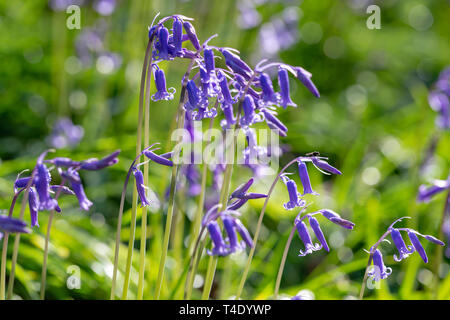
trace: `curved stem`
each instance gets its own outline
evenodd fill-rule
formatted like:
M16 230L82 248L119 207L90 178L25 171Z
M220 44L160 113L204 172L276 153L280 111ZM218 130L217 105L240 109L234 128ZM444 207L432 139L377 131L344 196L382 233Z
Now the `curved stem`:
M191 257L189 266L188 275L186 282L185 289L184 300L190 300L192 292L195 275L198 265L199 260L204 248L204 241L201 243L203 244L199 249L199 245L205 229L206 231L205 227L202 227L199 234L196 242L194 246L193 252Z
M147 233L147 208L145 205L142 209L140 252L140 258L139 273L138 284L137 299L142 301L144 288L145 264L146 247ZM150 110L150 86L152 74L151 70L152 68L152 59L150 56L150 60L148 65L147 74L146 86L145 93L145 104L144 127L144 144L145 146L149 144L149 132ZM149 166L147 161L144 165L144 184L148 187L149 171Z
M296 162L298 158L295 158L286 165L282 169L277 175L274 180L269 190L261 211L258 221L257 226L253 240L254 244L250 251L249 255L238 289L236 296L236 300L240 299L245 282L249 271L252 260L256 247L263 219L268 202L273 191L282 173L284 173L287 168L291 165Z
M294 224L292 228L285 247L280 265L277 276L274 293L274 300L277 300L278 296L279 289L284 268L288 252L296 229Z
M172 170L172 175L171 179L169 201L167 217L164 235L162 251L157 280L155 294L155 299L159 300L162 287L162 283L164 278L165 269L165 265L167 254L170 236L172 222L174 211L174 207L176 184L178 176L179 168L179 164L174 163ZM182 90L181 90L179 103L178 110L178 115L177 119L178 123L178 129L184 128L184 124L185 112L183 105L185 101L186 95L186 88L190 73L195 61L196 60L192 59L185 74L183 78Z
M210 255L208 264L207 275L206 273L204 288L201 299L204 300L208 300L209 298L212 285L214 278L217 265L217 260L218 260L216 256Z
M130 172L129 170L127 177L122 193L120 206L119 210L117 230L116 234L116 238L114 260L113 279L112 279L110 299L114 299L115 295L115 289L117 277L118 267L118 261L120 245L120 237L122 224L122 220L124 204L126 188ZM140 153L141 147L142 115L145 79L146 75L148 61L151 50L152 45L152 41L148 41L146 50L144 60L141 76L141 80L139 100L139 106L138 123L137 134L136 155ZM133 197L136 198L133 202L133 206L137 200L137 191L133 189Z

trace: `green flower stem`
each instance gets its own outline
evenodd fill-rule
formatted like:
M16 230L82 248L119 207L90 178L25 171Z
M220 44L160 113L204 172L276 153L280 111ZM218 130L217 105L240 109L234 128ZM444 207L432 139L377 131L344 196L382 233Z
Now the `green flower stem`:
M147 208L145 205L142 209L141 217L141 227L140 250L140 257L137 299L142 301L144 289L145 265L146 248L147 232ZM144 146L147 146L149 143L149 134L150 112L150 86L152 75L152 57L150 57L149 62L147 68L147 76L145 94L145 103L144 126ZM144 165L144 184L148 187L149 177L149 165L147 161Z
M278 296L279 289L284 268L288 252L296 229L294 225L292 228L285 247L280 265L277 276L276 281L274 292L274 300L277 300Z
M140 152L142 145L141 136L142 138L142 128L143 106L144 89L147 67L148 61L152 46L152 41L149 41L146 49L143 66L141 77L140 93L139 100L139 109L138 118L137 135L136 154L137 156ZM117 228L115 245L114 262L113 276L112 280L111 289L110 299L113 300L115 296L119 257L120 241L121 230L126 188L126 182L122 193L119 211ZM134 187L133 192L133 204L136 209L137 202L137 192ZM127 283L127 285L129 280L125 279ZM134 232L133 237L134 239ZM131 241L131 234L130 239Z
M217 260L218 260L216 256L211 255L209 258L208 267L205 281L204 288L201 299L204 300L208 300L209 298L212 285L214 278L216 268L217 264Z
M198 240L195 245L194 248L190 263L188 272L189 272L186 282L187 283L187 287L185 290L184 300L190 300L191 298L194 280L195 278L196 270L198 269L198 265L203 251L205 246L205 240L201 241L201 238L205 229L206 228L202 228L198 237Z
M443 247L439 245L438 244L436 251L435 255L436 255L435 261L434 270L433 269L435 275L434 280L435 284L434 285L434 289L433 296L434 294L434 299L438 299L439 287L439 272L440 266L442 262L443 251ZM439 239L443 239L444 235L443 226L446 216L450 211L450 189L447 194L445 202L441 220L439 226L438 240Z
M5 293L6 267L7 251L9 234L8 232L4 232L3 244L2 251L1 272L0 279L0 300L5 300ZM17 199L21 192L19 190L14 196L11 203L9 211L9 217L11 217L16 203ZM22 206L23 208L26 203L24 204L22 200Z
M243 290L251 264L253 258L260 232L263 219L268 202L277 182L282 173L284 173L287 168L298 160L295 158L286 165L278 174L275 178L268 192L259 217L258 221L257 226L253 240L253 246L250 251L244 271L238 288L236 296L236 300L239 300Z
M155 300L159 300L161 292L163 279L164 279L165 265L167 254L170 236L172 222L174 211L175 194L176 184L179 170L179 164L174 163L172 170L172 174L170 188L169 201L167 217L164 235L163 244L160 263L159 267L157 280L155 294ZM183 78L183 82L181 91L178 109L178 115L177 119L178 123L178 129L184 128L184 124L185 112L183 105L185 101L186 95L186 88L190 73L195 61L196 60L192 59L185 74Z
M47 230L44 247L44 252L42 269L41 278L40 299L43 300L45 299L46 279L47 272L48 250L49 244L50 234L52 223L54 216L55 210L51 210L49 216L48 224L47 226ZM62 190L63 189L59 188L55 196L55 200L57 200ZM62 177L61 181L60 186L64 186L66 179Z

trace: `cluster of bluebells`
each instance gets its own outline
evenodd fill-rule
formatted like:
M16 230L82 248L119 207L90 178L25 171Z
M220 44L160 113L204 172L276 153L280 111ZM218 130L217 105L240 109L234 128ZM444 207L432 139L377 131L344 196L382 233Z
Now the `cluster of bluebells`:
M382 254L378 247L380 243L384 240L386 236L390 235L393 242L398 252L399 253L392 255L395 261L399 262L406 258L413 253L417 252L426 264L428 262L428 258L424 248L419 239L421 237L435 244L444 246L444 242L431 235L424 235L415 230L408 228L395 228L394 225L405 218L400 218L391 224L385 233L376 244L371 247L370 254L372 255L373 267L368 272L368 276L372 278L375 281L379 281L382 279L386 279L392 272L392 268L385 266ZM410 241L411 245L406 244L402 236L402 232L407 234Z
M450 129L450 67L448 67L441 72L437 81L435 84L434 89L430 93L428 99L430 105L438 114L436 121L436 125L440 128L444 130Z
M38 219L38 211L51 211L62 212L56 197L60 194L73 195L78 199L79 205L82 210L88 211L93 204L86 196L79 172L84 170L89 171L96 171L113 165L118 162L118 155L121 151L116 151L102 159L93 158L82 161L75 161L69 158L64 157L60 157L44 160L46 152L38 158L36 166L31 176L27 177L21 177L19 175L14 184L15 193L17 194L29 188L29 194L28 198L31 221L31 227L39 226ZM61 184L52 185L51 168L46 167L49 164L56 168L61 178ZM64 185L67 181L69 186Z
M202 226L207 228L209 234L213 245L213 249L206 252L210 255L226 256L233 253L241 251L247 247L252 248L253 246L253 241L248 231L239 218L241 214L237 210L241 208L248 200L264 198L268 195L258 193L248 192L255 179L251 178L245 183L239 186L231 193L226 210L220 211L219 209L220 205L216 205L211 208L210 209L203 218ZM224 237L218 222L219 218L222 222L226 236ZM238 241L238 233L242 240Z
M232 126L241 128L246 136L248 145L244 151L245 166L252 170L253 176L256 178L264 164L253 164L251 155L267 156L273 152L281 153L281 151L258 146L255 132L253 126L258 123L266 123L269 129L281 136L286 136L288 129L277 117L277 108L297 107L290 97L289 73L298 79L314 96L319 97L319 92L311 80L312 74L301 67L280 63L268 63L265 59L252 68L240 58L238 51L232 48L215 46L210 44L215 35L201 43L189 18L181 15L173 15L162 19L149 28L149 39L152 44L152 66L155 82L156 92L152 97L153 101L174 99L175 89L168 89L164 72L158 65L160 61L171 61L178 58L192 60L194 74L182 81L187 97L184 107L185 113L185 128L191 136L191 143L195 140L193 121L221 117L220 124L224 131ZM224 255L237 250L231 230L238 230L247 245L251 244L245 238L239 219L225 212L238 210L253 195L236 197L237 193L233 193L233 198L229 208L223 210L204 226L208 228L215 247L210 253ZM214 190L220 187L225 165L221 162L209 168L213 171L213 181L212 192L207 192L215 199L206 199L205 205L210 211L217 207L218 195ZM200 175L195 164L186 164L181 169L188 185L189 195L197 195L200 190ZM228 235L228 240L220 241L216 221L220 216ZM279 72L277 76L279 91L275 91L272 80L267 72L268 68L274 68ZM323 159L313 158L321 167ZM220 59L222 64L216 66L216 60Z
M304 256L318 250L323 248L329 252L329 247L327 243L318 221L314 216L320 214L334 223L339 225L344 228L351 230L355 227L353 222L344 219L338 214L332 210L328 209L324 209L311 213L305 215L301 217L302 212L306 209L306 202L303 198L306 194L319 195L312 188L308 172L306 163L310 162L321 172L325 174L334 174L341 175L340 171L329 164L324 157L314 155L309 157L297 157L298 171L303 190L303 194L299 192L296 182L289 178L288 173L284 173L279 176L286 186L290 200L283 205L286 210L291 210L295 208L300 208L302 209L294 221L299 236L305 247L305 250L300 250L299 256ZM307 217L310 225L319 243L314 244L312 240L307 227L304 221Z

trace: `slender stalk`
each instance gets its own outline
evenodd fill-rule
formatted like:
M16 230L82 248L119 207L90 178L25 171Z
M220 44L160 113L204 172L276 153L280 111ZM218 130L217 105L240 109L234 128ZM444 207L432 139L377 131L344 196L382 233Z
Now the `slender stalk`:
M46 280L47 270L48 250L50 234L52 223L52 222L54 215L54 210L52 210L49 215L49 219L48 221L46 237L45 239L44 254L42 269L41 278L41 282L40 299L43 300L45 299L45 294Z
M253 240L254 244L250 251L244 271L238 288L236 296L236 300L240 299L242 292L251 264L252 260L256 247L263 219L268 202L273 191L282 173L284 173L287 168L291 165L296 162L298 158L292 160L284 167L282 169L275 178L268 192L260 214L258 220L257 226Z
M294 225L292 228L285 247L282 258L279 268L276 280L275 288L274 293L274 300L277 300L278 296L279 289L284 268L288 252L296 229Z
M46 280L47 270L48 251L50 235L53 217L54 217L55 210L51 210L49 216L47 231L44 248L44 254L43 261L41 278L40 299L43 300L45 299ZM60 188L59 188L55 196L55 200L57 200L58 199L62 189ZM60 186L63 187L67 179L63 178L61 180Z
M211 255L209 258L208 267L206 276L205 280L204 289L202 295L202 300L208 300L209 298L212 285L214 278L216 268L217 264L217 260L218 260L216 256Z
M435 263L434 268L435 280L434 291L433 296L434 294L434 299L438 299L439 285L439 271L442 260L443 247L441 246L437 246L436 253ZM445 202L441 220L439 226L438 240L439 239L443 239L444 234L443 225L445 221L446 215L449 214L450 210L450 189L447 194Z
M188 288L185 288L184 300L190 300L191 298L196 271L205 245L205 241L201 241L202 236L205 229L206 228L202 228L195 244L192 256L191 256L189 268L188 272L189 272L188 276L186 280L186 287ZM201 242L201 246L199 248L200 240Z
M142 301L144 289L145 263L146 250L147 230L147 208L145 205L142 209L141 228L140 255L139 275L138 284L137 299ZM146 86L145 93L145 104L144 127L144 146L147 146L149 143L149 133L150 111L150 86L152 74L152 59L150 56L150 60L148 65L147 74ZM149 173L149 167L148 163L144 163L144 184L148 187Z
M8 232L4 232L3 244L2 249L2 254L0 282L0 300L5 300L5 293L6 271L6 267L7 251L9 234ZM21 191L16 192L12 200L9 211L9 217L11 217L18 197L20 194L24 189L19 190Z
M148 61L152 46L153 41L149 41L146 48L144 60L141 77L140 93L139 98L139 106L138 123L137 134L136 155L140 153L141 148L142 124L143 102L145 80L147 68ZM117 277L118 267L118 263L120 244L120 236L121 232L124 203L125 198L126 186L128 179L127 177L121 199L119 211L115 245L114 264L113 275L111 289L110 299L113 300L115 296L115 290ZM133 189L133 204L137 203L137 191Z
M172 174L170 188L169 201L167 217L164 235L163 244L160 263L159 267L157 280L155 294L155 299L159 300L162 287L162 283L164 278L165 269L165 265L167 254L170 236L172 222L174 211L175 192L179 169L179 164L174 163L172 170ZM185 112L183 105L185 101L186 95L186 88L187 82L189 78L190 73L195 61L196 60L192 59L184 76L183 80L182 89L180 95L178 110L178 115L177 119L178 123L178 129L184 128L184 124Z

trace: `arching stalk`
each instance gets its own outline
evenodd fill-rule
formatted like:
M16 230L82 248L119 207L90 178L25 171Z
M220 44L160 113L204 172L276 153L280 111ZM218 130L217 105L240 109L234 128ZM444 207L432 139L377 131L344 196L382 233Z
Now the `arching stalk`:
M284 249L283 255L280 264L277 276L276 281L274 292L274 300L277 300L278 296L279 289L284 268L288 252L296 229L295 226L293 226L290 233Z

